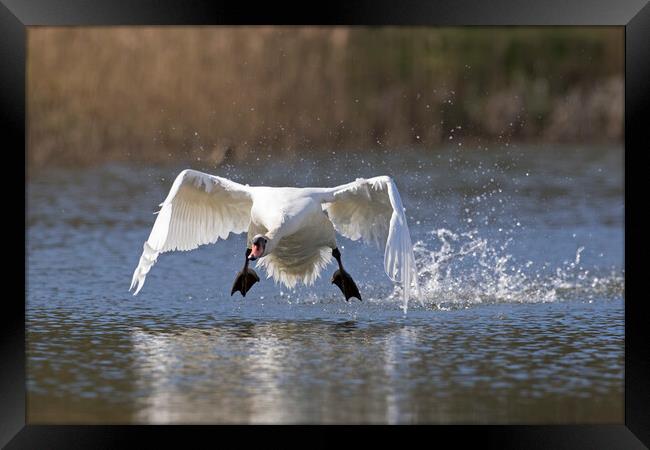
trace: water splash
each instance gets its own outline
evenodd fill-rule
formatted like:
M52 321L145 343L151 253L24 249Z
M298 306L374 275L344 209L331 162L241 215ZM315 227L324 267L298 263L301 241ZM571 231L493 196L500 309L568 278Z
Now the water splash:
M508 250L512 237L499 245L493 244L487 239L479 236L477 230L458 233L442 228L428 232L438 239L428 240L441 243L437 249L431 249L421 240L415 243L414 248L423 305L445 309L464 307L479 304L504 303L531 303L560 301L576 299L590 300L594 298L619 298L624 296L624 273L613 269L608 273L598 275L580 266L581 255L585 247L578 248L573 259L549 272L547 265L538 268L531 260L520 264ZM389 300L399 300L402 290L398 285L389 296ZM413 302L408 306L417 306L417 302Z

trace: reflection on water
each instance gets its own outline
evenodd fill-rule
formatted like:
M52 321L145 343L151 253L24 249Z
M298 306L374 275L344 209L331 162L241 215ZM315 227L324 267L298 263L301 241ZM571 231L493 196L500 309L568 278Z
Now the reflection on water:
M243 235L192 252L161 255L138 298L127 293L132 272L154 219L152 214L180 168L112 166L83 170L53 170L37 175L28 185L27 293L28 419L30 423L555 423L622 422L624 307L622 172L620 149L548 150L504 155L477 152L422 154L359 160L342 154L347 171L342 174L340 160L296 162L290 184L283 164L267 160L263 172L246 167L198 168L250 183L250 173L262 174L258 184L335 185L358 177L389 173L395 177L407 209L424 295L424 307L413 301L406 316L400 310L399 294L382 271L382 252L345 239L339 240L347 267L359 285L365 301L345 303L326 275L312 287L289 290L263 279L245 299L228 293L240 265Z
M39 381L39 386L30 385L30 415L33 421L176 423L466 423L622 422L623 332L622 304L617 301L602 301L587 311L564 304L493 306L418 315L408 320L370 322L310 320L300 321L230 319L223 321L204 320L197 328L162 323L146 328L131 324L120 330L112 323L106 330L60 318L36 316L40 326L30 325L30 379ZM76 416L60 416L55 410L74 392ZM58 362L44 356L52 351L59 355ZM64 340L63 349L52 345Z

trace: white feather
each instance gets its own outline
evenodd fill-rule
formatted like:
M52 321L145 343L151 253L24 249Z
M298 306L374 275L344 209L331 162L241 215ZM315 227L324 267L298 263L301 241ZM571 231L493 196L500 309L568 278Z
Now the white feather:
M252 200L249 187L219 177L188 169L181 172L176 178L165 201L161 203L161 207L148 239L145 243L143 252L138 265L134 272L130 289L135 289L134 296L138 293L144 284L146 276L160 253L176 250L188 251L203 245L216 242L219 238L226 239L229 233L240 233L248 229Z
M327 202L324 206L337 231L343 235L353 240L361 239L365 242L374 244L385 243L384 262L385 271L391 280L402 283L403 307L407 311L411 290L415 289L416 295L419 299L419 286L417 282L417 270L409 231L400 195L393 180L386 175L369 179L358 179L354 182L333 189L333 201Z
M161 207L132 278L131 289L137 294L143 286L146 276L160 253L176 250L186 251L227 238L230 233L239 233L248 230L249 249L253 235L262 234L268 239L265 255L258 260L258 267L264 268L268 277L291 288L300 282L310 285L319 277L322 269L332 261L331 250L336 247L335 230L348 238L384 246L384 268L391 280L402 283L404 311L406 311L413 287L419 297L415 259L404 210L399 193L392 179L386 176L364 179L333 188L297 188L249 187L215 176L192 170L184 170L178 175Z
M294 288L298 281L310 286L320 276L320 272L329 264L332 258L332 249L336 247L335 234L334 228L326 215L317 210L315 214L311 214L301 223L301 227L296 232L282 238L272 252L259 260L257 266L264 268L267 273L268 278L273 278L275 282L279 282L290 288Z

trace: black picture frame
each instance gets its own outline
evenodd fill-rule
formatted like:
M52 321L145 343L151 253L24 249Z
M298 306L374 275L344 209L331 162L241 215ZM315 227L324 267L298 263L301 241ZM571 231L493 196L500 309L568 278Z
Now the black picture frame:
M650 4L645 0L532 1L514 0L479 1L461 0L422 0L401 2L386 0L344 1L277 5L276 1L257 4L203 0L102 0L0 0L0 117L4 156L16 159L6 163L2 184L5 202L9 198L11 209L3 224L7 239L16 243L16 255L4 254L8 268L19 272L17 261L26 260L26 248L17 243L20 234L19 211L27 212L26 196L13 195L21 178L26 182L26 26L115 25L301 24L342 25L612 25L625 27L625 268L627 297L625 301L625 423L612 425L506 426L362 427L353 430L374 436L389 436L399 442L439 443L441 438L451 439L455 447L468 441L501 448L640 448L650 446L650 340L647 335L648 305L638 286L643 266L643 253L640 207L633 211L630 200L635 193L642 197L643 191L639 182L644 165L637 162L650 150L650 127L646 120L650 107ZM25 392L25 310L19 296L5 295L2 304L0 335L0 445L10 448L121 448L143 437L149 448L157 443L186 442L207 438L216 445L232 437L245 444L251 441L247 427L187 426L26 426ZM287 441L286 427L258 427L256 431L271 442L312 446L341 445L341 439L348 439L350 430L346 427L310 427L307 437L296 438L294 433L304 427L289 427L293 438ZM5 285L22 283L27 293L26 277L5 273ZM25 172L18 170L23 163Z

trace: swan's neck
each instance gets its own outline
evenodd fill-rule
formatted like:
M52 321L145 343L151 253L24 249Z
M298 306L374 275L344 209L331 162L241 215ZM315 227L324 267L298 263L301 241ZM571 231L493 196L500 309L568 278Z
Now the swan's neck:
M281 230L274 230L269 232L264 235L267 240L264 254L265 256L271 253L277 246L282 236L279 232Z

